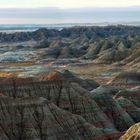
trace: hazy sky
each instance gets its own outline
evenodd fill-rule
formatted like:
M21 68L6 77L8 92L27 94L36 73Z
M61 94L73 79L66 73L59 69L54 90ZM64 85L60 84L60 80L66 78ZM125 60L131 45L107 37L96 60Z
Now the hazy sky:
M84 22L99 22L130 21L140 21L140 0L0 0L0 24L18 24L18 23L22 24L43 23L43 24L48 23L74 23L79 22L77 23Z
M0 7L56 7L63 8L80 7L116 7L129 6L133 6L140 5L140 0L0 0Z

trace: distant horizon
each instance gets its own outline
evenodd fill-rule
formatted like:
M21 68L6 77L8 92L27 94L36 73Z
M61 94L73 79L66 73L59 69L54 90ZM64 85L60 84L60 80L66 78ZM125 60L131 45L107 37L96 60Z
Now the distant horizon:
M37 25L35 26L44 25L73 25L71 24L76 25L74 24L81 25L79 24L83 25L85 24L86 25L90 25L94 24L92 25L100 24L115 25L123 25L127 24L125 25L130 24L136 24L134 23L139 24L140 24L140 21L131 21L133 22L129 21L131 22L127 21L123 21L111 22L106 21L102 22L73 22L61 23L57 22L59 23L3 23L1 24L0 22L0 26L5 25L3 26L8 25L15 25L13 26L17 25L21 26L19 25Z
M127 22L140 22L140 0L119 0L115 1L109 0L93 0L95 1L89 0L69 0L71 1L63 0L23 0L25 1L14 0L8 1L10 0L0 0L0 24L57 24L78 23L102 23L106 22L111 23L118 22L116 23Z
M57 22L59 23L3 23L1 24L0 22L0 26L13 25L14 26L19 25L17 26L26 25L30 25L28 26L33 25L33 26L46 25L75 25L73 26L78 25L88 25L86 26L90 25L88 26L92 25L90 26L95 25L99 26L98 25L98 24L101 25L99 24L103 25L102 24L106 26L107 24L107 26L110 25L108 26L115 25L125 25L123 26L130 24L140 24L140 21L120 21L112 22L104 21L102 22L73 22L61 23Z
M110 23L111 24L107 23L74 23L58 24L0 24L0 32L7 33L22 32L31 32L35 31L39 29L45 28L47 29L51 29L62 30L64 28L79 27L100 27L115 26L127 26L136 27L140 27L140 22L136 22L134 23L124 23L126 24L120 23L121 24L117 23L112 24Z

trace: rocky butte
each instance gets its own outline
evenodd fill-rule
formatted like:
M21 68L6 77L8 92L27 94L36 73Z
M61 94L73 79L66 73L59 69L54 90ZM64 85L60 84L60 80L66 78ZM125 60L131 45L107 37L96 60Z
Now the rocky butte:
M61 30L40 28L42 29L31 32L0 33L0 119L0 140L120 140L139 140L140 136L139 132L140 126L140 60L140 27L119 25L117 26L93 27L75 27L65 28Z

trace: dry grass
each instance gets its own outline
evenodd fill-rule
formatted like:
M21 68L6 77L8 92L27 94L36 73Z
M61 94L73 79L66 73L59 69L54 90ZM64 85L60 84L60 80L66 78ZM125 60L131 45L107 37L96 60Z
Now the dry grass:
M10 72L4 71L0 71L0 77L11 78L9 77L14 77L24 72L25 71L19 70L21 71L14 71Z
M0 77L7 77L5 78L13 77L16 75L10 72L0 71Z
M24 62L12 63L10 63L10 66L16 66L14 67L19 66L30 66L34 65L34 62L32 61L26 61Z

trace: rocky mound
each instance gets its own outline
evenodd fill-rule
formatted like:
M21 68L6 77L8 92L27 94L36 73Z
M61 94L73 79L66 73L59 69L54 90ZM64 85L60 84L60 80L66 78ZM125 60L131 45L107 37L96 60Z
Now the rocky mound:
M83 41L83 37L91 39L93 37L95 38L93 39L100 38L101 38L113 36L123 36L123 35L127 36L129 35L130 40L132 36L139 35L140 29L139 27L120 26L116 26L98 27L93 27L89 26L91 27L79 27L65 28L61 30L49 29L43 28L33 32L17 32L12 34L0 33L0 42L20 42L33 40L37 41L41 41L44 37L45 39L50 38L56 38L60 37L71 38L76 38L80 36L81 37Z
M125 133L126 134L119 139L121 140L139 140L140 138L140 123L136 124L131 127L129 128L131 129L127 129L129 130Z
M77 83L82 87L90 91L91 90L97 88L99 85L96 81L88 79L82 79L78 77L73 73L67 70L63 70L65 71L55 71L51 72L48 74L41 74L39 77L39 79L42 81L49 80L56 81L54 80L59 80L68 81L73 83Z
M120 50L113 48L109 48L111 49L108 49L104 51L102 51L99 55L99 56L95 61L95 62L100 63L108 63L106 64L110 63L108 64L115 62L119 62L124 59L129 55L129 53L127 49Z
M112 95L116 95L114 94L118 93L121 88L110 86L106 85L102 85L97 88L91 91L92 94L96 93L97 94L106 93Z
M48 139L59 140L57 139L65 140L65 139L69 140L74 139L74 140L78 139L89 140L89 139L96 140L111 140L109 139L116 140L120 136L119 132L111 132L107 130L100 128L95 127L94 125L90 124L84 119L81 116L72 114L72 113L65 111L59 108L52 103L47 100L47 99L39 97L29 97L27 98L16 99L8 98L0 98L0 129L0 138L3 139L10 139L14 140L18 139L31 140L36 139L40 140L44 139Z
M132 102L137 106L140 107L140 89L133 89L129 90L123 90L117 93L114 97L114 99L116 99L122 97L126 98Z
M0 84L0 93L4 93L5 97L0 96L0 105L1 111L0 116L1 138L4 139L11 137L13 139L20 139L20 136L26 140L34 139L51 139L55 140L60 139L77 139L90 140L88 139L97 140L114 140L119 139L123 132L127 130L131 126L136 123L140 121L138 116L139 114L138 100L134 98L132 102L129 98L115 98L110 94L110 90L106 92L97 92L91 93L82 87L77 83L70 80L58 80L60 79L51 80L56 76L51 76L51 78L46 81L39 81L29 80L28 82L24 82L24 80L18 84L18 80L15 80L15 85L11 82L8 84ZM69 73L64 71L66 76L72 78Z
M98 127L111 129L113 132L115 129L114 125L110 122L106 115L102 112L96 102L87 97L89 92L75 84L71 84L70 82L62 81L45 81L43 82L28 83L23 85L18 85L13 91L13 85L9 86L5 86L5 88L1 87L0 86L0 91L4 93L8 96L14 96L14 98L18 98L30 96L34 96L43 97L51 101L56 105L61 108L65 110L75 114L80 115L87 120L87 122L91 123ZM16 90L16 93L19 95L15 95L14 90Z
M102 111L107 115L110 120L112 120L118 130L122 131L122 132L129 128L133 123L134 125L134 121L128 113L121 107L119 103L118 103L109 95L105 93L101 93L99 94L91 94L91 98L98 104L96 105L99 105Z
M114 79L109 82L110 85L124 87L129 87L127 88L131 87L129 88L133 87L138 86L140 85L140 73L138 72L124 72L120 74L114 78Z
M137 68L137 71L140 67L140 43L138 43L132 48L131 48L129 57L127 57L124 61L124 63L127 63L127 65L132 67L133 69L136 68Z
M134 104L131 100L128 100L128 98L121 97L116 100L126 112L130 115L133 120L135 120L135 122L139 122L140 118L140 108Z
M60 80L65 80L66 79L62 73L56 70L53 71L48 74L44 73L46 74L41 74L39 77L39 78L41 81L52 80L52 81L55 80L53 81Z
M0 42L3 46L1 54L0 61L23 61L35 59L39 60L51 58L55 59L58 58L72 58L87 59L91 59L98 63L107 63L122 62L129 65L133 65L132 62L136 62L139 66L139 45L140 27L116 26L108 26L106 27L79 27L65 28L59 31L52 29L40 29L36 31L32 32L13 33L13 34L0 33Z

